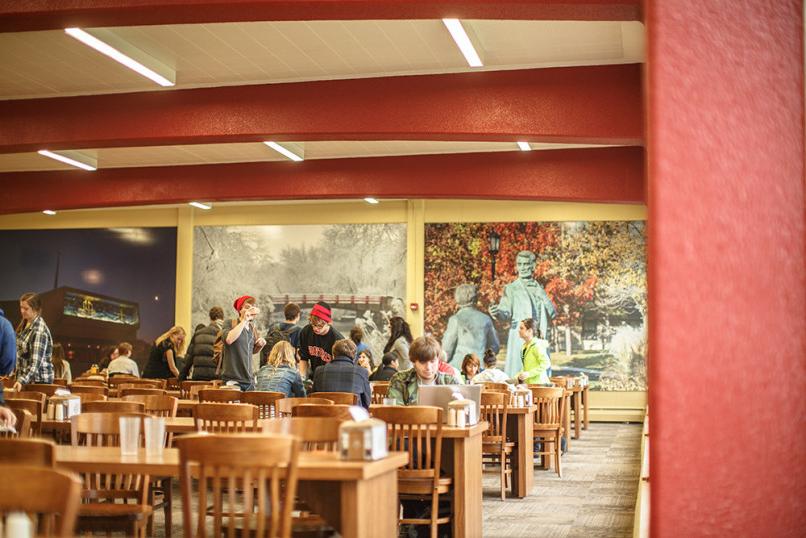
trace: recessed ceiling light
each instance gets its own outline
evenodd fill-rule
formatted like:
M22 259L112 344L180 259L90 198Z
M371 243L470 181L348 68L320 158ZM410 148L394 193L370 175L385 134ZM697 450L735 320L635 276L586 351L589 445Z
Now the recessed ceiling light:
M480 67L484 65L472 44L459 19L442 18L442 20L449 32L465 58L470 67Z
M56 215L56 211L47 209L42 211L45 215L47 215L51 216Z
M278 152L286 157L291 160L297 162L304 161L303 157L296 154L284 147L274 142L269 141L265 141L264 144Z
M64 163L73 166L89 171L95 171L96 167L62 155L46 150L39 150L38 152L39 154Z
M151 80L164 87L170 87L175 85L173 82L110 45L83 30L79 28L65 28L67 34L99 52L107 56Z
M212 205L211 203L204 203L193 201L188 204L199 209L206 210L207 210L211 209Z
M370 197L365 197L364 199L367 203L372 204L378 204L379 202L376 198Z
M531 147L528 142L526 142L518 141L517 144L520 150L523 151L531 151Z

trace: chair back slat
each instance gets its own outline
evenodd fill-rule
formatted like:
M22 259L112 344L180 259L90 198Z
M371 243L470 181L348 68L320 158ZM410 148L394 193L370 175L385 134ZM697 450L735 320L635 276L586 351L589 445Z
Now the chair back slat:
M241 394L241 402L256 405L259 410L259 418L264 419L273 418L279 416L276 406L277 401L285 398L285 394L280 392L260 391L248 391Z
M180 455L180 484L182 492L184 535L190 538L207 537L207 519L212 517L213 536L219 538L226 529L226 536L258 537L291 537L291 517L297 486L297 469L300 441L289 435L263 433L226 435L184 436L176 440ZM197 517L193 517L193 484L198 488L198 501Z
M70 392L74 394L99 394L104 396L108 396L108 388L104 384L98 385L90 385L86 384L72 383L69 387Z
M317 398L331 400L334 404L351 405L358 405L358 395L350 392L317 392L310 395L314 398Z
M204 431L210 433L238 433L256 431L259 414L258 408L250 404L206 403L200 403L195 407L194 418L197 431Z
M86 404L82 404L82 413L91 413L95 412L108 413L145 413L145 407L142 403L129 401L99 401L95 402L87 402Z
M332 400L315 397L308 398L286 398L276 401L276 407L280 416L291 416L293 407L303 404L332 405L335 403Z
M120 397L123 397L131 395L149 395L162 396L166 395L166 390L164 389L142 385L122 384L119 389L118 393Z
M56 390L60 389L64 390L66 388L64 386L57 384L28 384L23 386L23 391L34 391L44 393L49 397L55 394Z
M351 406L343 404L301 404L292 408L292 417L327 417L334 420L338 423L348 420L353 420L349 410Z
M180 399L192 399L191 388L196 387L214 388L218 386L220 382L216 380L212 381L195 381L190 380L186 381L182 381L179 383L180 387ZM198 390L197 388L194 394L197 394Z
M198 400L203 403L207 402L212 403L241 403L241 398L243 393L239 390L210 388L202 388L198 390Z
M145 413L153 416L172 417L176 417L178 406L178 399L172 396L147 394L149 395L134 394L121 397L123 401L135 402L143 404Z
M263 428L263 432L286 434L299 438L302 444L301 451L315 451L319 450L330 451L338 451L339 429L341 422L324 417L298 417L285 417L265 422Z

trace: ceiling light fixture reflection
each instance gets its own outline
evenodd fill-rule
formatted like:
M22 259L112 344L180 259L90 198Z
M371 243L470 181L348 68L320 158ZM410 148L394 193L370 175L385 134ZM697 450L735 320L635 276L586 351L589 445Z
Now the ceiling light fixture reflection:
M56 215L56 211L48 209L41 211L46 215L51 216Z
M65 32L72 37L101 53L142 75L163 87L170 87L175 85L173 82L122 52L101 40L79 28L66 28Z
M73 166L89 171L95 171L96 167L90 165L50 151L46 150L39 150L38 153L39 154L64 163Z
M291 160L297 162L304 161L303 157L296 154L284 147L274 142L268 141L264 141L264 144Z
M369 204L379 204L379 200L373 197L365 197L364 200Z
M210 203L204 203L193 201L188 204L196 208L204 210L208 210L212 208L212 204Z
M482 67L483 64L477 52L471 42L459 19L443 18L442 21L450 33L453 39L465 58L470 67Z
M520 150L523 151L531 151L531 147L528 142L526 142L518 141L517 144Z

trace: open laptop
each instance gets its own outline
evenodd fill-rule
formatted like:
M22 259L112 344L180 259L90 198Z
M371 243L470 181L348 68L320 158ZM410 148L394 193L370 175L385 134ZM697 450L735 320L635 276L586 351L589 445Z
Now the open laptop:
M476 415L476 422L480 421L480 400L482 385L421 385L418 391L418 405L424 405L440 407L444 409L443 418L444 422L447 423L448 411L448 403L453 400L453 394L458 393L462 394L464 398L475 402Z

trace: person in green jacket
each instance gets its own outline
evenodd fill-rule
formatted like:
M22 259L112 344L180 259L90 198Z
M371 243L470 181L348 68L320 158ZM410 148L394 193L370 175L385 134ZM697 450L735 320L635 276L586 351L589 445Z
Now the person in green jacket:
M532 384L549 384L548 370L551 365L544 347L540 345L540 339L535 336L536 326L534 319L524 319L519 324L519 336L524 342L521 353L523 370L517 374L518 382Z

